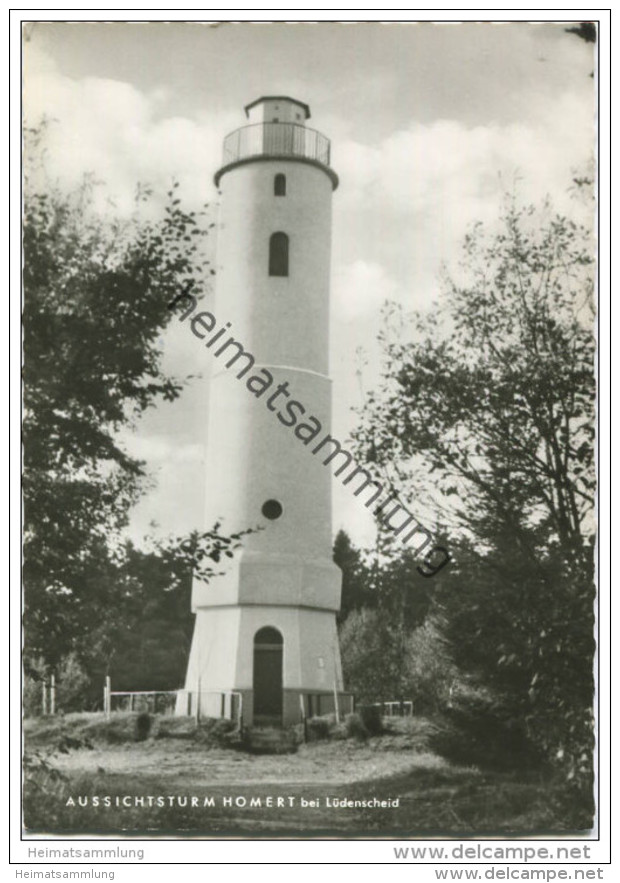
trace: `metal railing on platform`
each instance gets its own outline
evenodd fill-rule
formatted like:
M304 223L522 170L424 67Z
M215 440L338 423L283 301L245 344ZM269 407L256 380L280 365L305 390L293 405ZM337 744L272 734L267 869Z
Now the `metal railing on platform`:
M301 157L319 162L326 166L330 164L330 140L317 131L298 124L290 123L276 123L272 122L248 125L228 134L224 140L223 162L225 166L243 159L261 155L278 157L287 156Z

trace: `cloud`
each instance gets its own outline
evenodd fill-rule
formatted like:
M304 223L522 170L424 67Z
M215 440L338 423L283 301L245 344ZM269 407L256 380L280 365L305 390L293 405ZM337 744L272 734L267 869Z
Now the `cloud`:
M409 309L430 308L437 291L436 275L442 261L454 264L467 226L477 220L494 223L503 192L519 177L518 189L524 200L537 200L551 192L561 208L572 171L591 156L593 142L593 109L581 66L567 78L579 41L568 42L552 68L554 89L533 71L527 84L521 84L522 65L492 84L488 71L499 69L504 43L516 35L528 44L544 39L532 31L470 34L499 60L471 66L463 56L468 44L455 29L424 29L425 41L403 74L411 48L401 46L400 66L379 69L369 56L367 80L325 76L315 87L308 72L296 82L288 75L295 66L278 64L286 90L322 107L318 128L333 135L333 164L342 181L334 199L332 365L334 384L334 430L344 438L354 422L350 407L361 404L361 387L371 386L378 373L379 358L376 340L382 302L393 298ZM166 191L173 176L181 181L180 194L186 206L197 208L216 194L211 177L221 162L222 135L243 124L240 105L207 113L198 108L190 117L178 112L174 85L145 90L109 77L72 78L61 74L52 58L31 42L24 45L24 109L29 126L45 115L57 121L50 128L48 143L49 171L64 187L74 187L88 171L104 181L120 212L132 210L134 187L139 180ZM161 522L163 531L199 526L202 516L203 445L199 443L206 417L205 383L197 380L176 403L146 413L131 447L155 469L159 486L137 508L134 523L145 528L152 517ZM173 325L164 336L166 369L179 376L208 372L203 349L189 346L186 327ZM358 502L335 488L335 524L354 525L366 536L372 533L372 521ZM452 77L470 77L465 89L447 89L441 76L453 55L436 49L450 39L461 60L452 62ZM370 380L356 375L356 348L366 350ZM470 95L466 102L479 109L475 123L459 109L457 95ZM483 84L492 85L493 103L485 104ZM338 70L343 70L340 43L333 54ZM416 119L409 119L413 89ZM497 109L505 90L506 110ZM249 66L252 87L260 88ZM391 129L397 110L399 131ZM437 58L447 59L438 72ZM561 76L564 92L555 90ZM315 34L325 41L325 29Z
M528 121L470 126L459 120L442 119L426 124L414 123L373 145L349 140L334 146L334 164L342 183L335 197L334 243L336 315L358 320L376 308L386 296L400 301L408 309L429 308L438 294L437 275L443 263L453 267L460 256L460 246L469 226L479 220L492 228L497 222L505 192L513 192L524 202L539 202L549 194L560 211L568 210L568 189L574 169L583 168L591 155L594 131L592 109L575 93L565 92L554 102L535 100Z
M130 455L142 459L148 460L151 465L162 464L196 463L202 461L204 454L204 449L202 445L194 443L175 444L166 438L154 436L146 437L139 434L128 434L123 434L123 446Z
M342 170L343 190L340 201L344 210L354 210L377 207L405 215L442 216L474 216L487 201L510 185L515 175L521 175L523 192L527 197L562 190L571 169L589 157L593 140L593 116L585 103L568 92L547 107L545 117L538 124L513 122L505 125L468 126L457 120L438 120L428 124L413 123L409 128L392 134L375 147L349 141L334 146L334 165Z
M34 125L45 116L52 121L46 139L48 171L63 187L74 187L85 173L94 173L106 186L106 195L111 196L120 212L131 211L136 182L148 183L164 191L174 177L181 181L181 193L190 207L197 208L214 193L212 174L221 162L222 132L232 128L237 119L237 114L222 113L198 120L175 116L162 116L162 107L171 101L170 90L158 88L147 94L128 83L110 79L91 77L75 80L60 74L41 50L33 47L27 49L24 67L24 109L27 125Z
M361 319L378 313L386 299L398 299L399 292L397 282L389 276L384 267L377 263L358 259L352 263L336 268L332 282L332 296L333 310L336 320L348 321Z
M144 535L149 534L162 537L172 534L183 534L202 526L204 514L204 497L201 488L204 478L204 445L192 440L187 440L189 426L181 419L178 424L172 423L178 430L176 437L169 418L162 427L161 421L155 417L138 428L136 434L122 433L121 440L123 446L131 455L146 461L149 479L154 483L151 490L141 498L132 511L128 536L138 543ZM176 413L179 409L172 405L169 413Z

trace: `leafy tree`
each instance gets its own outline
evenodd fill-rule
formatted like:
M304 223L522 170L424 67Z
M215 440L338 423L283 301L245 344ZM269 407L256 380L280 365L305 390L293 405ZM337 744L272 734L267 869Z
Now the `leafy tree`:
M582 39L588 43L596 43L597 39L597 30L594 22L587 22L583 21L578 23L575 27L567 28L565 29L567 33L571 33Z
M385 553L389 547L387 543L372 551L357 549L345 531L341 529L334 540L333 559L342 571L342 595L338 623L344 622L351 611L366 608L374 609L378 606L396 608L402 611L404 625L409 629L423 623L430 602L429 587L418 571L418 561L410 551L406 550L400 554L390 557Z
M124 221L99 213L95 207L96 183L88 177L75 192L66 192L49 180L43 162L46 126L27 131L23 239L24 261L24 521L25 659L43 657L49 666L68 656L104 617L121 608L128 585L122 573L123 551L120 539L131 506L145 486L144 463L128 455L119 442L119 430L133 423L145 409L161 401L177 398L183 385L160 370L161 335L172 316L167 304L183 290L202 295L209 272L200 248L206 232L197 213L182 210L175 183L169 191L164 210L153 221L152 193L138 187L133 215Z
M347 535L341 531L335 542L334 560L343 568L343 603L339 620L344 679L348 689L354 691L360 701L388 701L411 700L413 688L408 660L407 647L414 629L424 622L430 603L427 581L417 572L417 562L410 551L391 559L375 552L363 554L352 545Z
M357 455L377 465L405 499L413 498L445 525L456 565L436 588L435 618L461 667L497 689L513 715L527 721L531 735L552 761L560 763L576 781L589 782L592 735L593 576L594 420L593 251L589 229L545 206L522 208L509 199L498 231L489 234L478 224L464 242L464 260L457 277L445 274L442 305L431 315L407 317L392 307L382 339L386 365L381 385L369 396L356 433Z
M452 700L453 690L463 684L449 650L449 644L438 630L432 619L428 618L425 622L411 632L406 643L406 667L408 679L409 697L413 702L415 714L436 714L446 708Z
M119 590L116 606L89 631L87 642L79 641L81 656L89 673L91 684L90 704L99 704L104 677L110 675L114 689L127 690L173 690L181 686L187 663L194 619L190 608L191 570L179 580L174 571L156 550L144 551L128 543L123 551L123 559L119 564L115 576Z
M42 713L42 696L43 686L46 680L46 667L43 658L37 659L30 659L27 669L24 673L22 696L22 708L25 716L35 716Z
M370 395L356 434L358 449L418 495L450 525L481 541L499 523L510 527L520 552L536 561L540 553L558 550L566 562L588 567L593 535L592 512L595 484L593 472L595 342L592 332L592 257L586 231L567 218L508 205L503 230L486 242L480 224L465 241L465 277L459 282L445 276L446 294L444 306L429 317L398 318L398 325L382 335L386 356L386 370L382 387Z
M193 577L208 582L222 571L225 559L232 557L246 532L223 537L217 523L210 532L194 532L187 537L174 537L154 543L151 551L144 551L127 542L115 574L118 590L118 603L89 634L88 641L81 643L81 652L93 685L93 701L100 702L100 686L107 674L116 688L127 690L175 690L183 685L192 638L194 619L190 603Z
M398 697L399 688L406 689L406 685L398 682L391 664L398 656L398 645L393 624L386 612L380 609L361 608L350 613L340 630L339 639L345 684L347 689L353 692L358 703L372 703L393 700Z
M90 680L79 659L77 653L73 652L62 659L56 674L56 701L57 707L61 712L79 711L84 709L89 692Z
M513 730L518 723L524 736L537 747L539 756L563 768L568 781L589 787L591 774L593 677L592 662L594 647L592 611L594 596L591 580L580 579L566 569L561 559L544 558L541 569L534 568L526 558L516 556L508 533L495 550L481 558L462 547L457 570L438 592L431 620L450 649L451 658L460 669L473 677L473 682L487 689L490 701L476 709L506 722ZM451 706L458 716L476 725L466 704L457 697Z
M412 701L416 713L435 713L444 708L451 695L451 688L461 680L448 649L448 643L430 620L414 628L405 627L389 607L379 605L374 608L363 608L351 612L340 629L340 646L346 687L354 693L358 704L391 701Z
M361 551L354 546L345 530L340 530L335 539L333 549L333 559L342 572L342 585L341 604L337 619L340 624L345 620L351 611L360 609L371 601L372 595L369 590L368 581L368 572L363 560Z
M392 550L387 554L388 545L380 542L377 550L367 560L367 587L368 607L379 607L388 612L394 623L398 622L403 638L423 623L427 614L431 599L428 580L422 577L418 569L419 561L409 549L399 553Z

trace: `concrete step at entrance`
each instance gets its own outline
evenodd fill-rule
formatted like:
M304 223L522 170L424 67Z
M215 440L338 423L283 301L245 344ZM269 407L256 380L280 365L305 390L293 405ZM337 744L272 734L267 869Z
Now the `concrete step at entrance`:
M294 729L287 729L268 727L252 727L244 731L243 738L244 747L251 753L260 754L281 754L296 753L298 744L298 738Z

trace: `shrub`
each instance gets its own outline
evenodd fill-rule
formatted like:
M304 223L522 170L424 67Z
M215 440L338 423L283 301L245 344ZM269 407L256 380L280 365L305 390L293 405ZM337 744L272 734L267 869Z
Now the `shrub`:
M364 705L360 707L359 711L362 723L370 735L380 735L383 730L382 722L381 707L376 705Z
M193 717L185 716L181 717L171 716L158 716L157 726L152 734L156 738L193 739L197 731L196 721Z
M446 707L450 699L450 692L459 681L459 673L451 659L445 642L442 638L435 623L429 620L412 632L407 641L406 648L406 661L409 683L409 696L413 701L417 713L426 714L433 714L441 711L442 707Z
M199 741L216 743L222 741L227 742L226 737L238 729L235 721L224 718L208 718L201 720L195 731L194 738Z
M277 728L249 728L244 731L239 743L239 747L252 754L288 754L295 753L298 748L298 742L294 728L283 729Z
M127 712L114 712L109 720L99 715L93 715L89 720L85 715L83 728L74 726L70 729L77 735L83 735L99 743L115 745L136 741L136 716Z
M88 705L90 698L90 679L84 670L76 654L72 653L63 658L58 668L56 682L56 701L57 709L64 712L81 711Z
M484 768L506 770L512 769L535 768L541 765L541 754L527 737L523 721L517 717L503 704L489 694L472 692L456 697L451 707L444 711L443 718L433 739L433 748L447 759L460 764L475 764Z
M42 714L42 693L43 685L46 676L44 663L42 659L38 659L24 664L23 710L25 717L33 717Z
M316 741L329 739L330 733L330 722L328 718L324 717L316 717L308 719L307 723L307 735L308 741Z
M334 722L333 726L330 726L330 730L329 737L331 740L338 741L346 740L348 737L346 723L347 722L343 721L339 723Z
M144 712L137 715L135 722L135 737L136 741L143 741L147 739L151 730L152 722L151 716L148 713Z
M363 702L377 701L382 696L399 695L398 685L395 681L393 661L386 658L394 642L390 632L391 622L390 616L386 611L364 608L350 613L340 630L340 643L344 678L350 689Z
M357 713L353 713L346 716L345 721L346 732L348 737L360 740L367 740L369 733L362 720L361 716Z

